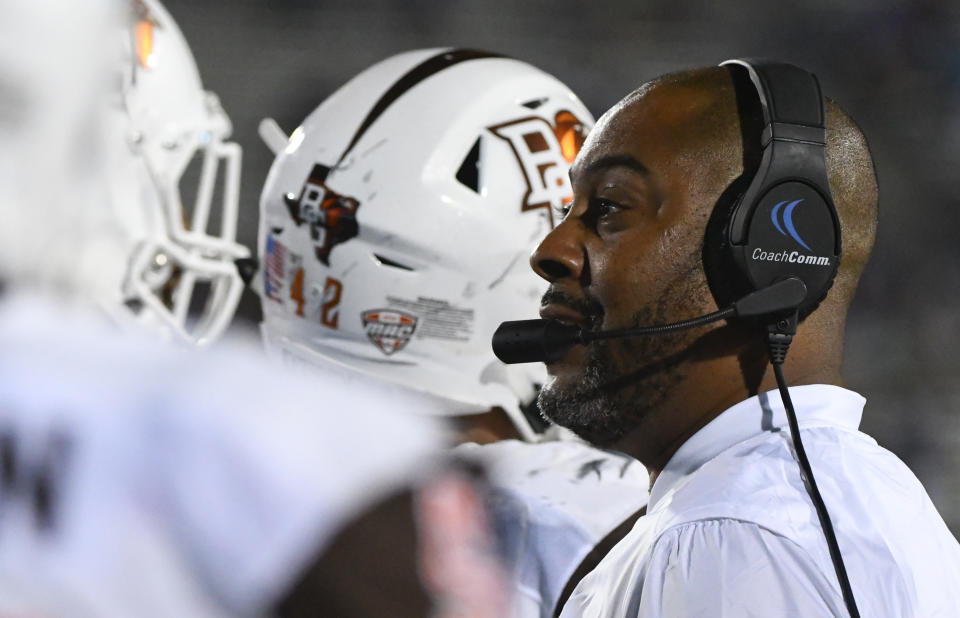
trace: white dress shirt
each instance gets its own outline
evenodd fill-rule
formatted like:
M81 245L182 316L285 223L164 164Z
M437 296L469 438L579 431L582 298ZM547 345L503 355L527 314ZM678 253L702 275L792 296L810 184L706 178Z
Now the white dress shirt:
M794 456L787 421L779 394L772 390L731 407L690 438L673 456L652 487L647 514L576 589L561 616L672 618L806 617L847 615L826 541ZM857 429L865 400L858 394L835 386L813 385L790 388L808 457L834 526L861 617L920 618L960 616L960 547L916 478L900 460Z

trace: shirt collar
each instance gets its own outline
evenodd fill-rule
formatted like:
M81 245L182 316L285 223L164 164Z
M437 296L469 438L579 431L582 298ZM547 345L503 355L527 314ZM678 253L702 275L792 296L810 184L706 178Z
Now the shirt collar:
M658 476L650 492L649 504L650 508L684 477L694 472L702 465L728 448L751 437L788 426L786 413L778 391L772 390L752 397L727 409L693 435L678 449ZM834 385L805 385L788 388L800 426L834 426L857 431L866 399L859 394Z

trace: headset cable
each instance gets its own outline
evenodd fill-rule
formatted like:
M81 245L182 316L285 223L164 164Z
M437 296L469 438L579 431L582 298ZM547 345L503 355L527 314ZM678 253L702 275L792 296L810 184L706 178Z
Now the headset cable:
M799 426L782 368L789 346L796 331L798 313L794 312L791 317L778 320L776 324L768 327L768 344L770 356L779 391L786 413L797 460L819 519L838 580L844 601L851 618L860 618L851 586L828 511L819 490L809 461L802 443Z

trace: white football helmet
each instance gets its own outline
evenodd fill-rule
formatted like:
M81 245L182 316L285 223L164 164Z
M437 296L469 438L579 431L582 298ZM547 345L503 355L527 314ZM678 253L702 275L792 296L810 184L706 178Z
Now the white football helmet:
M0 3L0 218L0 278L6 288L24 288L70 300L77 299L99 269L85 250L90 240L103 238L104 202L102 192L103 151L98 128L113 52L106 43L121 22L118 7L112 0L67 1L63 0L14 0Z
M532 401L545 376L540 365L503 365L491 352L491 336L501 321L536 317L545 284L530 270L527 256L552 226L554 212L573 196L567 171L594 119L580 101L562 82L524 62L468 50L431 49L409 52L386 59L359 74L322 103L287 139L270 139L269 123L260 130L278 152L261 194L259 291L264 314L262 332L271 355L315 365L339 364L446 400L450 415L481 413L497 405L506 411L526 439L537 435L521 408Z
M249 251L236 241L241 155L240 145L226 141L233 127L214 94L203 90L197 66L182 33L162 5L154 0L132 0L133 17L122 38L124 52L112 128L115 132L110 171L113 211L128 232L128 260L122 283L115 288L121 303L140 321L182 340L204 345L217 337L229 324L244 286L234 261L249 257ZM220 163L224 162L221 197L217 208L213 207Z
M98 305L122 324L147 324L172 337L201 344L214 339L230 322L243 285L234 260L249 257L249 251L235 241L241 152L238 145L224 142L232 129L215 96L202 90L195 62L179 29L161 5L153 0L89 0L90 9L79 9L55 0L4 4L0 48L0 179L6 208L0 267L7 282ZM222 205L212 207L220 160L226 163L222 181ZM186 209L181 199L181 188L196 197ZM189 176L191 160L197 160L196 180Z

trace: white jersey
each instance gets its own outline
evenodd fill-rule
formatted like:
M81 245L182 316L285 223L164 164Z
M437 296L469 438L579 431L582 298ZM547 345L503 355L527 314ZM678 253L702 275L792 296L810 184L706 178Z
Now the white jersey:
M0 616L203 616L260 614L272 605L349 515L406 483L441 440L435 425L412 414L402 392L386 393L315 375L308 381L278 374L255 358L257 351L237 345L200 354L169 349L151 340L122 338L89 316L64 313L34 299L13 298L0 303Z
M531 443L510 440L484 445L466 444L456 448L455 452L484 464L494 491L491 509L495 531L507 553L516 586L514 617L552 617L555 606L568 580L590 551L613 530L647 504L649 477L642 464L626 456L596 449L579 442L569 441Z

